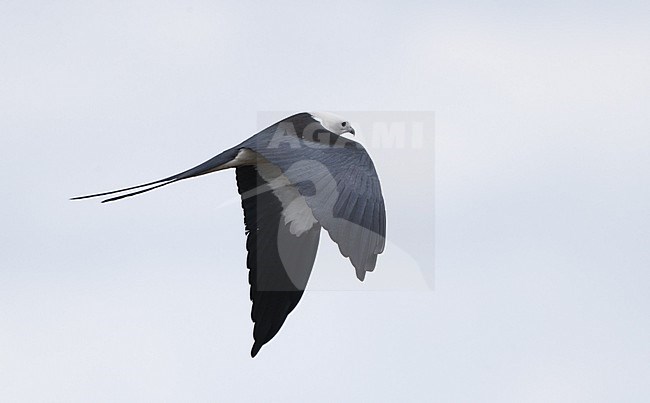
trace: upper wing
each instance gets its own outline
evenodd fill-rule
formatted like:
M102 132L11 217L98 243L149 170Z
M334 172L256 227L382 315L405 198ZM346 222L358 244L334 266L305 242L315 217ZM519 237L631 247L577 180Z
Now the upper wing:
M250 297L253 303L251 316L254 323L254 344L250 353L254 357L262 346L274 337L283 324L287 316L297 305L305 288L311 272L317 251L320 233L320 227L316 222L298 235L292 230L291 223L286 223L282 211L286 208L274 192L284 192L284 201L293 196L299 196L291 185L271 191L268 183L258 174L256 165L238 166L236 173L238 188L242 201L247 238L247 265L249 269Z
M356 270L357 277L363 281L366 272L374 269L377 256L384 251L386 229L385 206L378 177L369 155L361 145L353 141L322 130L309 138L275 125L239 145L253 150L281 169L283 173L304 197L314 216L338 245L341 253L350 259Z

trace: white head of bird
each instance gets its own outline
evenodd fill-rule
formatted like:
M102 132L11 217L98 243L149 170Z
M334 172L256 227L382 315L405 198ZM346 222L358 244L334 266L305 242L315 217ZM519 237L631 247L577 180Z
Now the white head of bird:
M350 134L355 135L355 130L351 126L350 122L335 114L327 112L311 112L312 117L316 120L326 129L335 134L340 135L347 133L352 133Z

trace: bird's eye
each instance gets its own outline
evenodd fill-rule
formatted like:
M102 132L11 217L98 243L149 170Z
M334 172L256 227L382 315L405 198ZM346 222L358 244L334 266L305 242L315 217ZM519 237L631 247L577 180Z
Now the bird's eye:
M347 124L347 122L343 122L342 125L344 128Z

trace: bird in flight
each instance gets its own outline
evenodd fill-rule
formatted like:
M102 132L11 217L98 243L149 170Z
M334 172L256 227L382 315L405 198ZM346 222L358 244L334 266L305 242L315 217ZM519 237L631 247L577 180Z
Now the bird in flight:
M230 168L235 168L238 191L241 197L247 239L246 243L254 340L250 356L255 357L261 347L276 335L290 312L296 307L306 287L315 260L322 226L337 245L342 255L348 258L355 269L357 278L363 282L366 272L374 270L377 258L384 250L386 229L385 207L379 179L370 156L360 144L341 135L355 132L349 122L333 114L304 112L288 117L268 127L239 144L188 170L156 181L117 190L72 198L76 200L104 196L110 196L101 203L114 201L139 194L182 180Z

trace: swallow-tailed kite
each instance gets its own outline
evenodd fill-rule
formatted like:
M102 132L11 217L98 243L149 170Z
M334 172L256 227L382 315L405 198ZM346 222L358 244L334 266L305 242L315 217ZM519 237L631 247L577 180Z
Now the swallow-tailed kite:
M384 251L386 226L385 209L379 179L369 155L359 143L341 136L346 133L355 133L349 122L329 113L299 113L274 124L235 146L191 169L153 182L108 192L72 198L81 199L100 196L115 195L102 201L109 202L142 193L182 180L229 168L235 168L238 191L241 196L247 241L250 294L254 326L252 356L279 331L287 316L297 305L304 291L314 263L322 226L337 245L342 255L350 259L359 280L363 280L366 272L375 269L377 255Z

